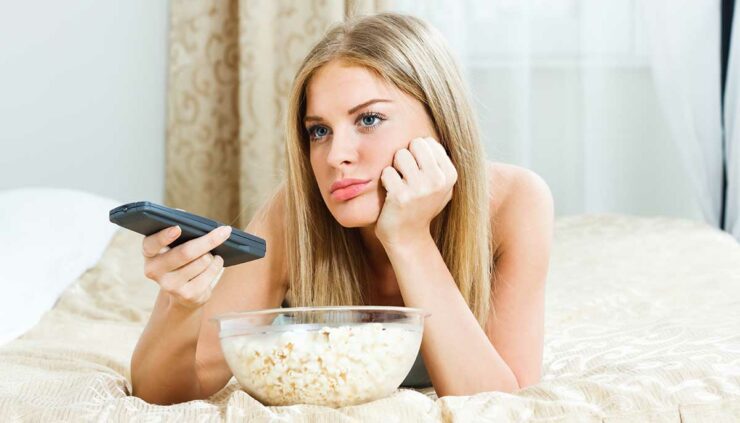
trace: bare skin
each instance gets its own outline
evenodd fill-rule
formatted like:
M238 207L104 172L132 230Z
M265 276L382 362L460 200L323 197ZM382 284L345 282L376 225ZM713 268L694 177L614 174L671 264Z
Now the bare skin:
M490 205L492 234L500 248L497 252L496 319L491 313L484 333L465 305L437 249L421 236L406 248L400 243L391 249L386 239L379 238L376 223L383 211L387 179L380 179L388 167L404 167L397 159L399 150L413 150L416 161L431 150L412 149L409 142L416 137L437 137L421 103L392 87L385 86L366 69L329 63L315 75L308 87L307 115L322 118L307 123L308 129L320 124L326 128L312 133L334 137L311 144L311 165L327 206L340 225L360 228L376 277L370 287L370 304L419 306L439 316L426 326L422 352L438 396L462 395L491 390L511 392L539 381L542 357L544 316L544 291L553 227L553 201L546 183L530 170L507 164L488 162L489 183L493 194ZM133 394L151 403L168 404L209 397L223 388L232 376L221 351L217 326L209 319L224 312L280 307L288 288L282 219L285 214L284 186L274 200L266 204L245 230L266 239L270 246L266 258L226 268L218 284L211 291L209 282L221 264L207 252L224 240L214 233L167 250L170 240L162 232L145 238L142 249L147 261L147 276L162 287L151 316L131 359ZM338 201L330 194L330 185L340 178L361 178L371 180L363 194L348 201ZM386 117L380 126L372 116L360 117L370 109ZM348 114L355 106L377 98L391 101L374 103ZM425 267L419 265L418 251L424 252ZM419 279L428 283L426 287L414 286ZM437 195L439 208L444 205L443 195ZM406 151L406 167L413 155Z

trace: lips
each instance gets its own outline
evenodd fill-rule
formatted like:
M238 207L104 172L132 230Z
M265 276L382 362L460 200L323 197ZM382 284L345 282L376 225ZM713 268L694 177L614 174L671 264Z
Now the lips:
M332 184L330 189L332 198L336 200L343 201L348 200L357 196L362 193L363 190L370 181L371 180L349 179L343 179Z

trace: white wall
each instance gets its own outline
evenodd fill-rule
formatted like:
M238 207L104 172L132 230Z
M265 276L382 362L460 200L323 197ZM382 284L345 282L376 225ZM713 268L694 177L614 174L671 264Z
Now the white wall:
M164 193L164 149L166 114L165 100L166 84L168 5L166 0L124 0L117 1L73 0L57 1L49 0L27 1L0 0L0 189L34 186L60 187L82 189L125 202L141 200L161 201Z

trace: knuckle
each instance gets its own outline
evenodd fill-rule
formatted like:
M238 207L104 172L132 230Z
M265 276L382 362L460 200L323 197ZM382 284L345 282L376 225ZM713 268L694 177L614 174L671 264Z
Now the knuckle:
M166 238L160 238L160 239L155 242L157 243L153 243L157 249L167 248L174 240L175 239L170 240Z
M202 305L207 301L210 296L210 288L207 287L203 289L189 289L184 291L181 297L184 301L186 301L193 306L198 306Z
M179 297L183 300L189 303L193 304L195 301L194 301L197 297L196 293L189 289L181 289L176 292Z
M149 252L153 249L148 248L149 243L148 245L145 241L143 244L142 242L141 252L142 256L146 259L150 258L155 254L153 254Z
M413 139L409 145L409 150L412 151L418 150L420 147L420 139L416 138L417 139Z
M446 183L446 178L444 174L440 171L435 171L431 177L431 181L433 188L438 189L445 187Z
M158 276L156 270L153 265L149 260L145 264L144 271L144 275L149 279L156 280Z
M186 243L181 246L180 253L179 255L182 260L186 262L190 262L194 260L198 256L195 250L196 250L192 243Z
M212 249L216 247L221 244L221 242L219 238L215 236L211 236L213 237L210 237L208 242L208 246Z
M193 306L201 306L205 304L209 298L209 293L208 293L204 291L199 293L198 294L192 301Z
M160 288L166 292L173 293L177 292L177 287L176 282L171 278L164 277L160 282Z

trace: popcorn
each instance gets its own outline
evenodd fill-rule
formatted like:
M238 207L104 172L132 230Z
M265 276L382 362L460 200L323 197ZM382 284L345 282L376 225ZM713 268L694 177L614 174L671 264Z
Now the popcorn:
M390 395L402 382L415 361L421 343L422 333L420 329L406 324L374 322L334 327L324 326L317 330L294 329L282 332L274 332L226 337L221 340L224 355L240 385L251 395L267 405L311 404L338 407L363 403Z

